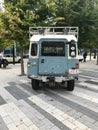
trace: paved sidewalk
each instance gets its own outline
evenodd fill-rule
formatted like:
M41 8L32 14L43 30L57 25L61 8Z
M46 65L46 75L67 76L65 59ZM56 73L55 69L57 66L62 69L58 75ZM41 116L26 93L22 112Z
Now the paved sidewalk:
M44 88L37 91L32 90L31 86L31 82L29 80L26 75L24 76L20 76L21 71L20 70L20 64L16 64L16 65L9 64L9 66L5 69L0 69L0 74L3 76L0 76L0 126L0 130L98 130L98 85L89 83L83 81L88 81L88 77L82 77L82 80L76 84L75 90L72 92L65 91L64 89L54 89ZM84 72L89 71L86 73L90 72L89 75L92 75L92 71L95 71L94 74L97 78L96 79L98 82L98 67L95 60L89 61L89 60L85 63L80 63L80 69L83 70L83 76L85 76ZM27 66L25 63L25 72L26 74ZM92 69L91 71L89 70ZM86 87L83 86L85 85Z
M90 59L92 60L87 59L87 62L81 62L79 63L80 69L92 69L93 70L94 69L98 69L97 60L95 59Z

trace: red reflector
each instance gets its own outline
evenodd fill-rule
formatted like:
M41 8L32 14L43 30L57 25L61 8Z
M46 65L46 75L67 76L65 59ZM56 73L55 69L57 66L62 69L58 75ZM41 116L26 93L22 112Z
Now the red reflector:
M28 62L27 62L28 65L32 63Z

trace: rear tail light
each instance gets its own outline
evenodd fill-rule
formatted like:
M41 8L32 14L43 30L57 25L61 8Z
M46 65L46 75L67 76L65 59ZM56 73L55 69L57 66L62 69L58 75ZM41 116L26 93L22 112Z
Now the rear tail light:
M29 60L27 63L28 68L29 67L31 63L30 62Z

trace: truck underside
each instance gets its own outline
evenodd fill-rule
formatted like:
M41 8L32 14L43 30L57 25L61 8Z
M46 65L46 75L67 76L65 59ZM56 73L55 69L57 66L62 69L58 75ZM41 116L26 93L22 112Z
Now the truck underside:
M50 87L55 87L60 86L61 87L65 87L67 90L72 91L74 90L75 79L70 80L66 81L59 82L55 82L53 77L50 77L49 81L47 82L43 82L39 80L35 79L31 79L31 83L32 87L34 90L38 90L41 86L46 85L48 85ZM66 83L67 81L67 85Z

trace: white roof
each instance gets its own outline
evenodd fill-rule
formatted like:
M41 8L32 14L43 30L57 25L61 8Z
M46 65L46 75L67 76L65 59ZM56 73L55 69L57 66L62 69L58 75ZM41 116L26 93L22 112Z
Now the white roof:
M38 41L43 38L54 39L66 39L69 43L72 39L73 40L77 42L77 38L73 35L33 35L30 39L31 43L33 41Z

